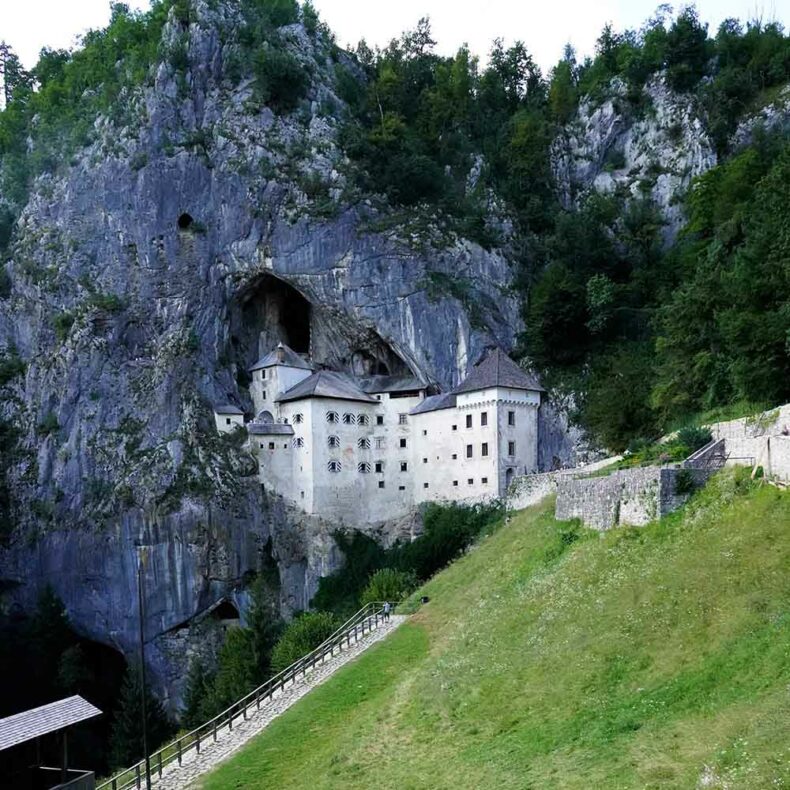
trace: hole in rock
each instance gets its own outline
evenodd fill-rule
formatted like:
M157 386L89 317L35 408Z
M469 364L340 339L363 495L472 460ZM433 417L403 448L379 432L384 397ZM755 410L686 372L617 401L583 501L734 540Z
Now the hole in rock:
M189 229L192 225L194 220L190 214L186 213L182 213L179 217L177 223L179 230L183 231Z

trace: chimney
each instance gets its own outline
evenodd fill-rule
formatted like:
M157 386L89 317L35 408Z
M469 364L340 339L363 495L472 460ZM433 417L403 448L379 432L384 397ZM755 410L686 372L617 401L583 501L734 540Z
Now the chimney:
M285 356L283 344L279 342L276 348L276 358L279 363L284 363L285 359Z

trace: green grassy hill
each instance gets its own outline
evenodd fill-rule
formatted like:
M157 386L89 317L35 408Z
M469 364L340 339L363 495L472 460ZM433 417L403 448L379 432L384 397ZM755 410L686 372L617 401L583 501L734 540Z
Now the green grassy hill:
M790 788L790 494L765 485L759 488L740 475L722 474L682 512L642 529L619 529L600 536L553 520L551 502L521 513L422 589L432 599L407 624L292 708L234 758L203 780L204 788L618 788Z

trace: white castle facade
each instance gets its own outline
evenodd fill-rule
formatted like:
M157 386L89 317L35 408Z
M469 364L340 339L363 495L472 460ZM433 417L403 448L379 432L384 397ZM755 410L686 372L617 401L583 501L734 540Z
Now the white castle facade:
M538 412L543 388L499 349L488 350L461 384L447 394L428 394L436 388L413 377L357 376L330 370L315 370L312 364L282 344L251 367L255 419L246 423L250 447L258 458L261 484L307 513L350 524L369 524L403 516L420 503L432 501L484 501L502 497L513 476L537 471ZM225 433L245 424L243 411L231 405L215 408L216 429Z

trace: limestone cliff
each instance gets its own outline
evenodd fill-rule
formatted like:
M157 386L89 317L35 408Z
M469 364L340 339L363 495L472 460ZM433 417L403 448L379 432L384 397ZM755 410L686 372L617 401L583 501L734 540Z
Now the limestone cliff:
M19 431L13 447L4 448L16 529L0 552L0 578L15 585L14 597L28 605L45 582L54 585L80 632L129 652L136 637L135 573L139 554L146 553L147 639L179 625L255 572L270 553L279 566L283 611L306 608L318 578L340 562L330 534L336 526L302 518L262 494L253 459L214 434L211 404L231 402L250 410L246 367L280 339L320 362L352 368L370 358L451 387L489 342L510 347L520 327L519 304L510 291L510 266L504 256L460 239L439 249L387 221L386 211L346 189L344 156L336 141L342 102L335 96L330 47L295 24L280 31L285 42L312 74L307 100L294 112L276 112L254 100L252 79L228 80L227 64L234 56L233 31L238 22L228 4L195 3L193 21L185 28L172 14L164 30L163 50L185 45L189 65L184 74L161 62L153 85L126 96L121 120L98 119L96 140L67 166L38 179L21 219L8 270L13 284L8 298L0 300L0 348L16 348L27 369L4 389L2 413ZM384 541L414 529L413 524L382 526ZM153 648L152 663L161 680L166 672Z

